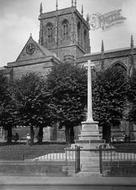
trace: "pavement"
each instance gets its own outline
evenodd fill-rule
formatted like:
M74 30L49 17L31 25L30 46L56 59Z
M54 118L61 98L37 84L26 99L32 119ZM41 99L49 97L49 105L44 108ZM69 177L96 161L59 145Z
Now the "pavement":
M41 176L37 177L33 176L0 176L0 186L3 185L31 185L42 185L46 186L51 185L59 185L63 186L70 185L78 185L101 186L127 186L131 187L132 186L136 188L136 177L108 177L96 176L70 177L45 177Z

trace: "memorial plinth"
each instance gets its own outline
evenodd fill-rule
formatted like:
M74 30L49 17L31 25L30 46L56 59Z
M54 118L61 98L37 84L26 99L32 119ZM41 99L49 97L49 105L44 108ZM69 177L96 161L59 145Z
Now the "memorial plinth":
M85 140L100 140L100 136L98 126L98 122L96 121L88 122L87 120L86 122L82 122L82 128L80 136L79 134L79 139L80 141Z

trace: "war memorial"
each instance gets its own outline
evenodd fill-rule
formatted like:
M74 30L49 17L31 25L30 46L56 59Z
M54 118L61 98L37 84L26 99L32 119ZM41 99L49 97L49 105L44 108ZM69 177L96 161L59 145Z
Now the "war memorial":
M0 71L3 74L10 80L15 81L13 80L19 79L24 75L30 72L39 73L43 76L46 77L51 70L53 66L62 63L69 63L80 66L86 67L87 73L87 99L86 120L82 121L79 127L76 136L75 143L67 146L63 144L65 141L64 130L49 126L44 130L43 139L48 142L44 144L50 147L53 146L54 150L49 150L48 153L44 153L42 149L39 155L34 154L36 150L40 151L40 145L35 145L38 146L37 150L28 143L24 145L24 149L28 149L29 152L27 156L22 152L17 159L9 161L5 160L1 160L0 164L1 168L0 173L3 184L9 186L16 188L20 185L31 188L36 186L40 189L41 187L64 189L70 187L69 189L115 189L135 189L135 178L136 174L135 170L136 154L134 150L135 144L126 142L127 150L122 148L122 142L114 144L118 146L114 146L109 142L107 143L102 137L102 132L99 127L99 122L93 119L93 115L92 84L92 70L96 72L102 71L113 68L120 67L124 73L130 77L135 67L136 48L134 46L133 36L131 36L129 48L118 49L107 51L105 51L103 40L100 49L102 50L97 53L91 53L90 40L90 19L88 15L84 19L83 7L80 13L77 9L77 1L71 1L71 6L63 9L58 9L58 1L56 1L56 10L49 12L44 12L42 2L40 6L39 20L40 24L39 35L39 42L34 41L32 34L28 37L28 40L15 61L13 62L8 62ZM116 127L116 130L111 129L111 136L115 136L121 133L125 126L126 134L129 134L131 140L135 141L136 137L135 130L135 124L131 125L131 131L130 128L130 124L127 120L122 120L121 125ZM112 22L125 19L120 14L120 10L111 13L115 15L112 19L110 14L105 17ZM59 142L62 146L58 151L54 145L54 144ZM132 177L130 181L121 177L126 177ZM3 131L1 128L1 136L3 139ZM54 177L53 181L47 177ZM8 176L7 181L3 176ZM109 27L106 24L102 27ZM22 180L18 175L23 176ZM22 175L18 173L22 171ZM56 177L62 177L59 179ZM15 179L10 178L11 176ZM37 179L40 178L39 182Z

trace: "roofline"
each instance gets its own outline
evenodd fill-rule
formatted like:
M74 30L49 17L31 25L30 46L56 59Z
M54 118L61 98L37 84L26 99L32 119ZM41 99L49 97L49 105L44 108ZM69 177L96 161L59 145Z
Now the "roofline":
M86 20L85 19L76 8L75 11L80 18L80 20L81 18L84 23L88 28L90 31L90 26Z
M132 49L130 47L126 47L124 48L112 49L104 51L104 54L117 52L122 51L127 51ZM91 54L93 55L98 54L101 54L100 50L99 52L95 52ZM136 48L136 47L134 48L135 50Z
M45 58L44 57L42 58L32 59L15 62L17 61L14 62L11 62L7 63L7 64L6 68L17 67L31 65L35 64L39 64L51 61L52 59L56 61L57 63L58 59L55 59L57 58L53 56L49 56Z
M109 50L105 51L103 55L102 56L101 52L95 52L91 54L92 53L85 54L84 56L77 58L77 63L80 63L85 62L89 59L93 60L91 61L96 61L100 60L115 58L126 57L130 55L132 55L132 51L131 48L127 47L126 48L122 48ZM136 55L136 46L133 50L133 55Z

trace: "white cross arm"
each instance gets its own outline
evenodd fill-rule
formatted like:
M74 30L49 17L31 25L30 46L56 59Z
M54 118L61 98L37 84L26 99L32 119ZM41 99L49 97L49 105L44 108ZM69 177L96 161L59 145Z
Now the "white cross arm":
M93 67L95 67L95 64L90 61L92 60L88 60L88 66Z

